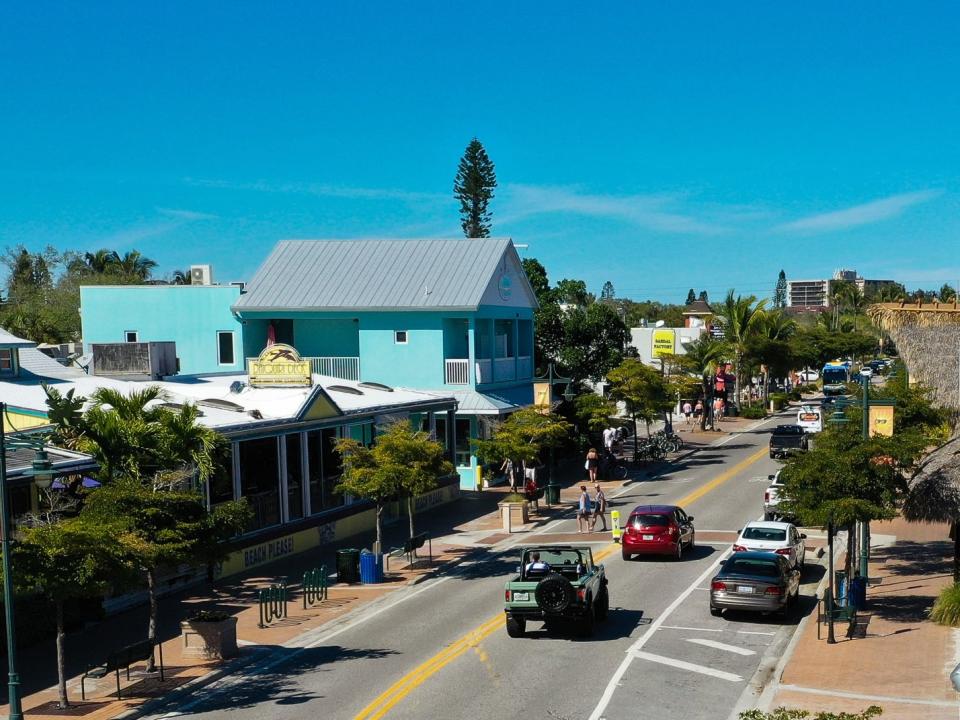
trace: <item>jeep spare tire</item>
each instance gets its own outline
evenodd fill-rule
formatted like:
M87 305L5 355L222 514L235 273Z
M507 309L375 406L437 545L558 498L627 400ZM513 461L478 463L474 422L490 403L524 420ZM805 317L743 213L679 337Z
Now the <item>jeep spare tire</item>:
M575 591L569 580L559 574L551 573L539 582L535 591L535 598L540 608L549 612L562 612L568 608L575 599Z

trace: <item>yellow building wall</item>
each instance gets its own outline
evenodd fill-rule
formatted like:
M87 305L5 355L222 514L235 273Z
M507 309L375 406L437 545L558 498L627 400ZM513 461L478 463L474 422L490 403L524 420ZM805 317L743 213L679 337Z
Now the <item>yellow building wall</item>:
M295 532L264 542L255 542L234 552L215 568L215 578L227 577L287 557L373 530L375 526L375 509L370 509L356 514ZM460 491L459 482L419 495L415 500L415 513L451 502L459 497ZM406 503L401 503L401 512L405 512Z
M45 426L50 424L49 419L44 415L21 412L8 406L7 412L4 417L4 427L6 431L20 431Z

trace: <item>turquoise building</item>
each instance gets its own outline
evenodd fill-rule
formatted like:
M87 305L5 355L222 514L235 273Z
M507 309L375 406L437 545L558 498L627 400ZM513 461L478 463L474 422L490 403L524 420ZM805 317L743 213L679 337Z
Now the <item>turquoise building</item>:
M533 315L537 303L511 239L504 238L477 239L381 240L296 240L279 242L242 291L234 286L84 287L81 293L84 342L175 341L182 374L194 375L241 371L271 341L293 345L320 375L427 391L435 390L458 401L454 432L447 432L445 417L431 419L437 438L454 437L457 464L463 487L477 487L481 479L469 440L488 436L490 421L533 402ZM232 341L235 355L231 358L223 352Z

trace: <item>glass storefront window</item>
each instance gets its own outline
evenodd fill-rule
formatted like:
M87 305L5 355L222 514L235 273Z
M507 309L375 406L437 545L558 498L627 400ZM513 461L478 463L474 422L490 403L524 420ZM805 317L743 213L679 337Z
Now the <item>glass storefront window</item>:
M469 466L471 461L470 430L471 424L469 419L455 419L455 448L456 462L457 466Z
M241 496L247 499L253 512L254 516L251 522L250 530L256 530L280 524L279 469L278 444L276 437L258 439L239 442L239 465L241 480Z
M303 518L303 472L301 452L301 435L298 433L285 435L286 453L286 463L288 510L288 520L295 520Z
M234 481L232 447L231 442L219 442L214 447L213 454L214 470L209 479L209 500L211 507L230 501L234 499Z
M307 432L308 468L309 487L311 502L311 512L315 514L343 505L343 496L335 493L334 490L342 472L341 458L334 448L337 436L336 429L329 428Z

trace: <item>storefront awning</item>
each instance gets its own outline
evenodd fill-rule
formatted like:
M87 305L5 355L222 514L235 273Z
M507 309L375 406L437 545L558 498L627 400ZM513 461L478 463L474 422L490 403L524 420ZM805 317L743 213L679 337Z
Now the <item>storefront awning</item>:
M533 404L533 388L531 384L523 386L483 392L473 391L451 391L447 393L455 398L458 403L457 415L504 415Z

